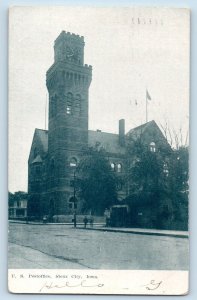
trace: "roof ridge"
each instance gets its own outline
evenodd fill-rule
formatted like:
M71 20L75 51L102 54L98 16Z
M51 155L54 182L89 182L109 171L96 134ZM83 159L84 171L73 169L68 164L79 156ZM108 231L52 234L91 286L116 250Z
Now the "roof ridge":
M137 130L146 128L148 126L153 123L157 123L153 120L152 120L150 121L149 121L145 123L142 124L130 129L126 134L126 135L132 132L137 131Z
M45 129L35 128L35 130L40 131L48 132L49 131Z
M93 130L88 130L88 132L102 133L107 134L118 135L118 133L114 133L102 131L101 129L101 131Z

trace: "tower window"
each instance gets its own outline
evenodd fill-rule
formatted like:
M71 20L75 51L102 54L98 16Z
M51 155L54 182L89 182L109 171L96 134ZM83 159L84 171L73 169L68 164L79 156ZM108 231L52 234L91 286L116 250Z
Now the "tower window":
M115 171L115 164L113 163L111 163L111 167L112 171Z
M67 95L67 99L66 112L67 114L71 114L72 112L72 107L73 97L72 93L68 93Z
M122 166L119 162L117 165L117 171L118 173L122 172Z
M169 173L168 167L167 163L164 163L163 167L163 171L165 176L168 177Z
M70 160L70 165L69 163L70 167L76 167L77 165L77 159L74 157L73 156Z
M77 93L75 100L75 112L78 116L80 114L81 108L81 96L78 94Z
M152 152L156 152L156 144L153 142L151 142L150 145L150 151Z
M71 114L71 106L68 106L67 104L66 112L67 114Z

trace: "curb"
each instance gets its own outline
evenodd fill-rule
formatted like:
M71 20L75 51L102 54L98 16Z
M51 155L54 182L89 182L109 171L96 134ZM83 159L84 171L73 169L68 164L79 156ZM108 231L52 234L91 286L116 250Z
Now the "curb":
M135 231L131 231L133 230L129 231L119 230L112 229L96 228L86 228L78 227L78 229L87 230L103 231L106 232L116 232L135 234L142 235L146 235L163 236L173 237L182 238L189 238L189 236L188 235L184 235L173 233L172 234L168 233L151 232Z

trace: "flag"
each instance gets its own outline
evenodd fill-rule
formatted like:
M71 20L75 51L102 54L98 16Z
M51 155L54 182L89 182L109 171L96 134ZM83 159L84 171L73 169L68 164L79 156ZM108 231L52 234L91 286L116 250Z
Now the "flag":
M150 94L149 93L147 89L146 91L146 99L151 100Z

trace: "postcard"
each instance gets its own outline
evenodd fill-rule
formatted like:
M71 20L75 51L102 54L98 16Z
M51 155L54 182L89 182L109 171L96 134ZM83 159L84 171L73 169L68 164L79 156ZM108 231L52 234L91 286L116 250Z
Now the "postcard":
M190 39L190 10L183 8L130 7L14 6L9 9L9 184L8 289L12 293L59 294L79 294L182 295L188 293L189 261L188 207L189 197L189 81Z

